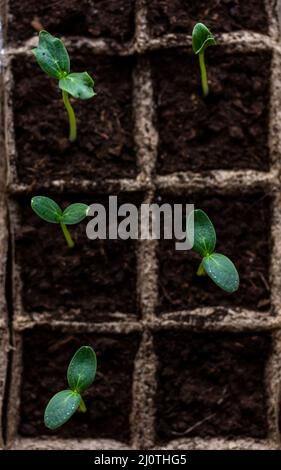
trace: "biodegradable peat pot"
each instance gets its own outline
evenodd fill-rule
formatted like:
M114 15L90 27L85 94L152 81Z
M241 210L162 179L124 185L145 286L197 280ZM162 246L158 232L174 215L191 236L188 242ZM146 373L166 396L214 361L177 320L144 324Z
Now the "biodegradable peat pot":
M158 174L166 174L182 171L204 171L220 169L243 169L268 170L270 165L268 144L269 132L271 51L260 51L245 53L230 52L221 47L206 51L210 89L210 95L205 99L200 94L200 77L198 69L198 59L185 50L156 52L151 55L151 63L156 104L157 127L159 132L159 142L157 168Z
M43 186L55 180L63 180L67 185L72 179L102 181L108 178L134 178L137 173L136 153L134 149L133 126L132 93L133 79L132 75L133 59L124 57L97 56L83 47L82 51L73 51L71 55L76 59L72 61L73 70L88 70L95 80L95 90L98 86L97 96L87 101L76 101L73 105L77 114L78 140L72 145L68 140L68 119L56 81L49 78L38 68L34 59L21 56L14 59L11 64L13 80L15 86L12 95L14 114L14 128L16 148L15 161L11 160L10 171L20 183L36 186L39 178Z
M139 347L140 336L137 332L125 333L96 333L89 331L85 333L74 332L73 328L63 330L50 331L46 328L34 328L18 336L16 357L14 361L15 370L13 375L12 388L12 396L19 392L19 400L10 404L10 441L13 433L19 432L23 438L40 438L44 436L54 436L54 432L49 431L45 428L42 418L46 403L59 387L66 388L66 365L69 355L76 351L81 343L92 345L99 351L98 356L100 367L95 383L89 392L85 396L88 409L88 415L85 421L85 415L77 413L67 427L61 428L61 437L73 438L77 437L77 425L80 430L80 438L107 439L129 445L131 433L129 420L132 404L132 387L135 356ZM49 372L40 380L35 380L40 370L45 370L49 366ZM30 362L30 356L34 357L33 367ZM101 373L101 364L103 369Z
M280 32L275 0L243 1L219 1L207 9L207 2L128 0L58 2L6 0L4 12L5 46L3 77L3 100L5 107L5 152L11 243L7 288L13 348L8 391L9 399L4 401L5 427L8 444L12 449L98 448L237 449L270 449L280 446L279 413L281 362L281 114L281 73ZM31 196L48 194L64 206L71 202L105 202L110 194L120 196L120 202L194 203L206 211L216 226L219 250L231 257L241 273L241 286L236 295L226 295L208 280L195 277L199 259L190 252L175 252L174 240L89 241L85 234L85 223L71 229L76 245L72 252L67 249L59 227L50 225L37 218L30 208ZM45 77L35 62L30 50L37 42L37 30L41 25L56 35L62 35L70 52L73 68L90 72L96 80L97 97L87 102L73 102L78 119L78 140L73 146L67 142L68 122L55 82ZM77 415L57 433L49 433L42 425L43 410L50 396L65 384L65 370L71 356L82 343L89 343L96 349L99 361L97 378L87 398L90 411L84 416ZM201 98L198 59L191 52L191 32L194 21L207 20L220 45L206 52L211 94L206 101ZM7 345L6 322L1 329L3 346ZM7 357L4 346L3 369L5 378ZM0 397L4 387L0 369Z
M72 250L68 248L59 226L45 223L32 212L30 206L30 198L23 198L17 201L11 201L10 209L15 225L13 230L14 260L14 284L15 318L32 319L36 313L38 317L46 315L55 320L73 320L81 322L87 322L132 319L139 318L139 306L137 292L138 272L137 257L138 257L136 240L88 240L86 233L87 218L84 223L69 228L76 244ZM94 202L108 206L108 196L95 196L94 201L87 200L84 194L67 200L57 195L56 200L64 208L77 198L86 203ZM135 194L131 195L122 193L119 197L119 204L129 201L139 205L141 201L141 194ZM29 256L32 249L33 256Z

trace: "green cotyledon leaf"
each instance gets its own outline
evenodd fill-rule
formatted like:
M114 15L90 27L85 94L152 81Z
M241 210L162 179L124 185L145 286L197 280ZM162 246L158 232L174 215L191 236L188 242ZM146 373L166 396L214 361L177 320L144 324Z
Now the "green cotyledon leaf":
M199 53L204 51L207 47L212 45L216 45L216 41L215 41L214 37L207 27L202 23L198 23L194 26L192 34L192 46L195 53L195 54L199 54Z
M31 206L34 212L42 219L48 222L53 223L59 223L61 219L62 213L61 209L56 202L49 198L44 196L34 196L31 201Z
M202 256L202 257L210 254L214 251L216 244L216 233L213 225L211 221L205 212L199 209L195 209L189 216L187 220L187 235L190 240L192 239L192 232L194 236L193 250ZM192 231L192 227L191 225L194 221L194 231Z
M80 393L89 388L94 380L96 374L97 366L97 361L95 351L89 346L82 346L75 354L72 359L68 367L67 374L67 378L69 386L71 389Z
M48 404L45 410L44 417L44 422L46 427L52 430L57 429L68 421L78 409L81 401L81 397L79 393L75 393L71 390L63 390L54 395Z
M67 225L77 224L86 218L88 209L89 206L85 204L81 203L74 203L69 206L63 211L61 219L61 222Z
M229 258L221 254L217 253L210 254L212 255L204 257L202 263L204 268L206 272L213 281L217 285L226 292L231 293L235 292L239 287L239 275L237 270L235 266Z
M72 73L68 75L64 78L60 79L59 84L59 88L64 91L65 91L75 98L86 100L96 95L93 89L94 85L94 81L90 75L86 72L81 73Z
M70 73L70 61L68 53L63 43L60 39L53 36L49 32L42 30L39 35L39 43L38 47L32 50L36 58L39 65L45 73L54 78L59 80Z

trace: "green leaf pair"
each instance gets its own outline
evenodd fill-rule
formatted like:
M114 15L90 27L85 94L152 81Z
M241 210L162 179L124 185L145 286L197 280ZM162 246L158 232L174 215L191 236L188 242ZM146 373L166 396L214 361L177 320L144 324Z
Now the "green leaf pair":
M46 74L59 80L59 87L63 93L63 100L69 117L70 131L69 137L70 141L74 141L77 136L77 128L75 115L69 99L68 94L75 98L85 100L95 96L94 88L94 81L90 75L86 72L78 73L70 73L70 59L67 51L62 41L43 30L39 34L39 43L38 47L32 50L36 58L39 65Z
M31 206L35 213L42 219L47 222L56 224L60 224L68 245L70 248L74 246L74 243L66 226L67 225L73 225L79 223L86 218L88 209L88 205L81 203L75 203L70 205L63 211L55 201L47 197L43 196L34 196L31 201Z
M32 198L31 204L32 208L36 214L44 220L50 223L63 223L69 225L77 224L83 220L87 215L88 205L81 203L75 203L70 205L63 211L55 201L47 197L41 196L36 196Z
M94 84L93 80L87 72L77 73L70 73L70 60L69 55L63 43L60 39L53 36L44 30L39 33L39 43L38 47L32 50L36 58L39 65L46 74L59 80L59 88L67 92L75 98L82 99L89 99L95 95L93 88Z
M205 97L209 94L209 89L207 73L205 62L205 51L208 46L217 45L213 35L205 25L201 23L197 23L194 27L192 34L192 45L194 53L199 56L199 62L201 74L201 81L203 93Z
M187 232L190 239L191 239L193 216L194 218L194 239L193 250L201 256L203 257L202 261L198 269L197 275L203 275L207 273L214 283L226 292L231 293L235 292L239 286L239 275L236 268L230 259L222 254L214 252L216 245L216 234L214 226L205 212L201 210L195 210L189 217L187 221Z
M44 415L44 423L49 429L54 430L66 423L78 409L83 412L87 410L83 399L81 393L88 389L93 382L96 374L97 366L97 361L95 351L89 346L83 346L74 355L68 367L67 374L67 380L70 389L61 391L54 395L46 407Z

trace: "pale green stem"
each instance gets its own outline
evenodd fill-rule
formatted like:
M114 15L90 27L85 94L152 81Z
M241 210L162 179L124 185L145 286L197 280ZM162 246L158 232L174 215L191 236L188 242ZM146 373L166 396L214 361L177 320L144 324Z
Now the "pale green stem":
M208 79L207 74L205 62L205 58L204 51L203 51L199 53L199 61L201 73L201 80L203 92L204 97L206 97L209 93Z
M203 265L203 261L202 261L199 266L197 271L197 275L200 276L205 276L206 274L206 272Z
M61 227L67 243L68 247L71 248L74 246L74 242L73 241L69 231L64 223L60 223Z
M66 109L68 113L69 123L69 138L70 142L74 142L76 140L77 136L77 127L75 114L69 99L69 94L64 90L62 91L63 101Z
M87 408L84 401L82 397L81 398L81 399L79 407L79 411L85 413L87 410Z

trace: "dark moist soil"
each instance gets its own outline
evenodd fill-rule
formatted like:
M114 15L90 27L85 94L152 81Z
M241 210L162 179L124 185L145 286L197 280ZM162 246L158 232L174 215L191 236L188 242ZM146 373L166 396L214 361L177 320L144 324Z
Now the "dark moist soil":
M250 30L262 33L267 33L268 29L268 20L265 8L265 0L217 0L213 2L206 0L195 1L177 0L150 0L148 3L148 18L150 30L153 36L160 36L167 33L181 33L190 35L195 24L200 21L204 23L214 32L228 32L240 30Z
M157 171L161 174L187 170L199 171L219 169L244 169L244 168L269 171L268 127L269 119L271 53L262 51L248 54L224 54L221 47L207 49L206 56L210 85L210 96L203 100L201 89L198 58L183 51L164 52L150 55L154 82L154 90L156 102L156 123L159 133L159 142Z
M159 197L157 201L161 202L188 204L195 203L195 208L205 210L215 226L217 237L216 251L228 256L235 263L240 275L240 287L236 293L228 294L215 285L208 276L197 277L196 273L201 257L192 251L175 251L175 240L160 240L158 250L159 274L159 298L158 313L163 313L206 306L239 307L268 312L270 305L269 273L271 208L270 197L260 194L241 196L201 196L197 194L192 197L185 196L176 198Z
M119 41L127 41L133 38L134 32L134 10L135 0L69 0L65 1L51 0L9 0L9 10L8 41L17 42L25 40L31 37L41 29L47 29L51 34L78 36L87 36L96 38L115 39Z
M87 218L78 225L69 226L69 230L76 244L73 249L68 248L61 230L58 225L45 222L34 214L30 207L30 200L19 203L20 224L16 237L16 261L20 268L23 287L22 297L25 311L29 312L51 312L56 320L73 318L79 321L102 321L115 312L128 313L137 315L136 287L137 277L136 244L134 240L88 240L86 233L86 226L92 217ZM95 203L108 204L108 196L98 197L94 195L90 202L82 196L75 197L72 201L53 197L63 209L73 202ZM139 199L133 196L120 196L119 203L130 201L138 205Z
M158 389L155 397L157 412L156 429L158 440L163 441L186 437L197 436L202 438L223 436L228 437L246 436L257 438L265 438L267 434L266 413L266 397L264 387L264 372L266 361L270 351L270 340L266 335L204 334L196 334L172 332L158 334L156 341L156 350L159 357L158 378Z
M13 61L13 70L15 82L14 97L14 113L16 145L18 156L16 164L20 183L37 184L39 179L42 184L50 182L54 179L62 179L69 180L74 177L82 179L101 180L108 178L134 177L137 172L133 136L132 93L132 76L133 58L128 58L95 56L83 49L83 55L78 52L72 53L73 61L72 71L87 71L94 77L97 96L88 100L73 100L73 106L77 116L78 140L71 144L68 140L68 117L62 101L57 81L45 75L32 58L28 61L22 55Z
M33 331L25 332L23 338L23 365L20 420L19 433L24 436L33 437L45 434L79 438L109 438L121 441L128 442L130 438L130 427L129 420L132 404L132 380L135 356L139 345L139 338L137 334L124 335L90 334L64 334L53 331L49 332L37 329ZM74 353L83 345L90 345L95 349L98 361L98 369L95 381L90 389L83 395L88 410L86 414L76 413L68 423L55 432L48 431L43 424L44 409L52 395L61 390L68 388L66 377L67 366Z

